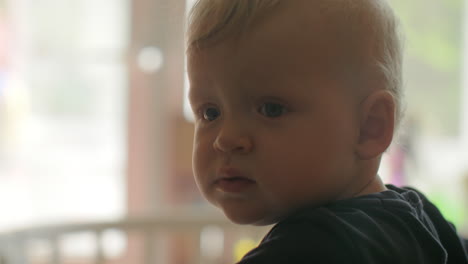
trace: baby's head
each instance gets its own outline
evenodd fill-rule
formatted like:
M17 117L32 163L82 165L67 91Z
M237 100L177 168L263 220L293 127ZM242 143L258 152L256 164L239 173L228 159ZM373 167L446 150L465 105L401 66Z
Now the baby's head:
M193 166L197 183L204 196L236 223L261 225L274 223L303 206L316 206L369 193L381 191L383 187L377 175L381 155L391 143L394 130L400 119L401 49L393 13L384 0L199 0L193 9L188 31L188 70L190 82L190 101L196 117Z

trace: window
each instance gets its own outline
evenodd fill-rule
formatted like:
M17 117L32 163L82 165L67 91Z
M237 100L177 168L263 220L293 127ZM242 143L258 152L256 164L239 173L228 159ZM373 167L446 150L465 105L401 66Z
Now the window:
M124 0L59 0L32 1L26 0L9 0L0 7L6 18L1 21L2 37L1 54L5 58L1 68L0 113L0 207L9 212L9 217L0 219L0 228L44 222L119 216L124 211L124 194L126 149L125 145L127 76L125 57L128 39L128 3Z

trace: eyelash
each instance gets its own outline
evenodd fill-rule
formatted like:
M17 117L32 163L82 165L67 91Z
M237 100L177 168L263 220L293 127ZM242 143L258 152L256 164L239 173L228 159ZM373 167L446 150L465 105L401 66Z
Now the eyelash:
M200 111L199 115L204 121L211 122L218 118L220 115L221 114L218 108L213 106L206 106L208 107L203 107ZM208 120L207 117L207 110L209 110L210 109L215 109L217 111L216 116L213 120Z
M285 105L279 103L271 102L268 102L264 103L259 107L257 111L261 114L268 118L275 119L273 118L278 118L287 113L287 109ZM280 107L280 109L274 109L276 108L271 109L271 107L270 106L270 110L277 110L275 111L280 110L280 113L275 113L275 115L273 116L268 116L268 115L265 111L269 110L267 109L269 108L264 108L268 106L268 105L271 106ZM263 112L265 113L262 113Z
M263 103L256 109L258 113L270 119L275 119L280 117L288 112L287 107L284 105L280 103L270 102L267 102ZM201 108L197 112L197 117L206 122L211 122L216 120L221 114L219 109L215 106L210 105ZM216 115L211 121L209 115L207 118L207 113L206 111L212 109L218 110L217 111ZM280 112L279 113L275 113L271 116L269 116L268 110L271 110L276 111L280 110ZM270 106L280 107L280 109L274 109L276 108L271 109L265 108L269 106Z

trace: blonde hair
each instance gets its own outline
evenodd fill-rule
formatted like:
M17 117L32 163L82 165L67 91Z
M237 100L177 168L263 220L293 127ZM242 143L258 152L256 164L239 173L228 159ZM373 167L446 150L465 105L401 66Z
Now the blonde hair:
M277 4L281 0L197 0L189 14L189 24L187 34L187 41L188 47L192 47L209 40L217 39L221 37L234 32L240 33L241 29L248 27L254 20L268 9Z
M404 115L405 109L405 105L403 101L404 96L403 83L403 35L400 29L400 24L393 11L386 1L376 1L383 17L380 22L381 23L376 30L379 35L377 39L380 43L376 46L379 49L378 54L382 54L380 58L377 57L376 64L380 71L384 79L385 87L393 96L396 104L396 128L398 128Z
M323 6L334 4L336 8L324 8L329 10L340 9L335 16L343 16L348 18L350 27L354 27L359 37L369 39L370 47L359 47L360 43L353 47L361 49L369 48L371 53L371 66L382 81L384 88L393 95L396 106L396 128L398 127L403 115L402 66L403 51L399 23L392 9L385 0L308 0L306 1L315 1ZM197 0L189 15L187 35L187 49L198 48L203 44L216 41L235 34L240 34L253 23L255 19L266 14L269 10L283 1L277 0ZM294 0L283 0L287 3ZM372 33L365 33L367 29ZM369 52L368 49L362 52ZM365 16L361 15L365 12Z

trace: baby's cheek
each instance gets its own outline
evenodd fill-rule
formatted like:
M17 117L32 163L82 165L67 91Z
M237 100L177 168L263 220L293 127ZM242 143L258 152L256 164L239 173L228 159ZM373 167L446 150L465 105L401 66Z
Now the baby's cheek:
M195 178L198 179L202 178L202 175L206 173L206 159L204 156L202 151L198 151L201 149L198 149L194 151L193 162L193 170Z
M214 162L213 151L211 147L207 144L201 141L196 141L194 145L192 161L194 175L197 181L201 181L207 178L209 173L210 167Z

